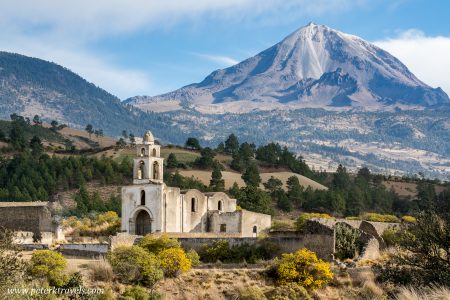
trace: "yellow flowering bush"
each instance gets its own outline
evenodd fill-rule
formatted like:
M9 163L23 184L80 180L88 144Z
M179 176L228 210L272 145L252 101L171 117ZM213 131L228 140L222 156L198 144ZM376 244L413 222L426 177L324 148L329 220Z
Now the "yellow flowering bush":
M144 236L140 242L139 241L139 246L140 246L149 252L154 254L157 255L162 251L171 248L181 248L181 244L177 239L171 238L165 235L158 236L154 236L154 235L149 234L145 236Z
M280 260L275 263L275 275L278 284L283 285L291 283L296 283L308 289L314 289L318 288L332 280L334 275L332 273L330 264L322 260L318 259L315 253L303 247L294 253L283 254Z
M40 279L47 280L50 286L55 286L59 287L65 284L67 280L67 277L65 273L65 270L67 266L67 261L61 253L50 250L35 250L32 255L28 272L32 277Z
M188 271L192 266L191 260L187 257L185 251L181 248L169 248L164 250L163 250L158 254L158 258L160 262L160 265L164 272L165 276L170 277L174 277L181 273Z
M333 219L335 218L325 213L302 213L298 218L295 223L295 228L296 226L297 231L303 231L304 227L308 220L315 218L320 218Z
M364 213L366 214L361 215L361 219L363 220L375 222L385 222L398 223L399 221L399 220L396 216L392 215L386 215L374 213Z
M401 219L402 222L405 223L413 224L417 222L416 218L411 216L405 215L407 216L403 216Z

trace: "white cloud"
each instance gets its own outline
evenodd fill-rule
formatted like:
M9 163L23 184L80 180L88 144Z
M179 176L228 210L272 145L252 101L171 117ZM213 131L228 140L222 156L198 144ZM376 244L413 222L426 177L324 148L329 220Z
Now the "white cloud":
M134 0L130 1L118 0L79 0L75 1L47 0L15 0L13 1L1 1L0 6L0 24L2 28L11 26L23 29L41 30L59 35L70 33L76 34L76 38L93 38L107 34L118 34L144 28L162 28L170 26L182 21L194 21L206 17L216 20L228 20L232 19L243 20L251 20L263 16L277 16L278 23L293 16L317 16L328 12L335 13L366 4L370 2L369 0L318 0L314 1L306 0L202 0Z
M234 65L240 62L239 61L239 60L226 56L219 55L215 55L196 53L192 53L192 54L200 57L207 60L217 64L223 67L226 67Z
M122 99L128 97L136 95L138 93L148 93L152 86L151 80L148 75L142 71L116 66L113 59L110 57L99 56L84 50L82 46L75 44L60 46L57 42L53 42L49 40L43 40L34 38L17 36L7 37L0 35L0 40L2 40L2 50L39 58L59 64L73 71L89 81L94 83L107 91L112 93Z
M449 74L450 66L450 37L440 36L426 36L421 30L411 29L401 33L396 37L374 42L375 44L389 52L405 64L420 80L433 87L441 87L446 93L450 95L450 78Z

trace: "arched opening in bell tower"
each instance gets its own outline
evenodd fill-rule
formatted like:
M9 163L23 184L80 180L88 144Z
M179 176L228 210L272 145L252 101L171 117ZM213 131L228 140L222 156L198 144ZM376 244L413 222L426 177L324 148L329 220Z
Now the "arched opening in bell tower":
M142 148L141 151L141 156L145 156L145 148Z
M144 161L140 161L139 164L138 170L137 173L137 178L139 179L143 179L145 175L145 165Z
M157 156L157 150L154 148L152 152L152 156L155 157Z
M159 163L155 161L153 164L153 179L160 179L159 176Z

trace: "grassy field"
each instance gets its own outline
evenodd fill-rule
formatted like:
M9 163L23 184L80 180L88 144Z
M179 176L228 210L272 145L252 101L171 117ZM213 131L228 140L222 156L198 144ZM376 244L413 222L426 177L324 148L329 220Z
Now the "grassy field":
M387 181L384 181L383 184L388 190L393 189L399 196L404 197L409 197L414 198L417 194L417 184L412 182ZM439 185L435 185L435 190L437 194L441 193L442 192L446 189L446 187Z

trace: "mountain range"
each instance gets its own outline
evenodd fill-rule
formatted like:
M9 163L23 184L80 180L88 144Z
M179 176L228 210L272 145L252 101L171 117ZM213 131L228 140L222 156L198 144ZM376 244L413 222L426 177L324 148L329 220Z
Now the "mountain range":
M215 146L233 132L242 140L259 144L275 141L302 155L316 169L333 171L340 162L352 169L365 165L377 172L394 173L398 175L422 172L427 176L450 179L450 99L442 89L428 86L409 71L407 67L391 54L360 38L320 25L311 23L289 35L280 42L256 55L228 68L214 71L202 81L159 96L136 96L123 101L65 68L54 63L13 53L0 52L0 118L6 119L14 112L30 118L37 114L47 121L53 120L83 129L88 123L110 135L119 136L123 129L139 135L146 129L151 129L163 143L183 143L188 136L196 136L204 146Z
M394 108L413 109L436 106L450 103L447 95L441 88L432 88L421 81L413 74L398 59L376 46L358 37L337 31L326 26L311 23L294 32L278 43L254 56L228 68L214 71L201 82L189 85L172 92L154 97L143 96L130 98L125 102L147 111L175 110L183 108L191 108L204 113L214 113L233 112L240 113L258 110L312 108L324 108L330 110L345 110L356 108L369 111L378 110L389 110Z

